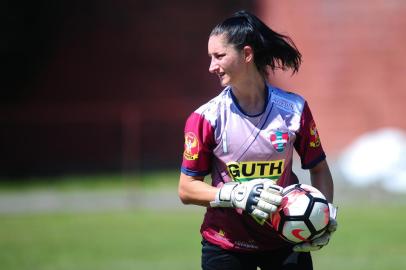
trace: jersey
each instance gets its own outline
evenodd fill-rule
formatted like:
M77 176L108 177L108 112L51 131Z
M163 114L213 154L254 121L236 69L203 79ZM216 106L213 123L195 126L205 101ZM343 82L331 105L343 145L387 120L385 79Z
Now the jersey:
M239 106L231 87L227 87L216 97L193 112L186 121L185 130L185 142L181 170L184 174L192 176L204 176L211 174L212 186L220 187L225 183L231 181L248 181L258 178L274 179L278 185L284 187L299 182L296 176L292 171L292 160L293 152L295 148L301 160L302 169L310 169L326 158L321 144L317 129L307 102L299 95L292 93L267 85L267 100L262 113L255 115L247 115ZM261 250L273 250L290 244L280 238L271 226L270 221L260 222L241 209L227 208L214 208L208 207L201 228L201 233L204 239L225 249L246 252Z

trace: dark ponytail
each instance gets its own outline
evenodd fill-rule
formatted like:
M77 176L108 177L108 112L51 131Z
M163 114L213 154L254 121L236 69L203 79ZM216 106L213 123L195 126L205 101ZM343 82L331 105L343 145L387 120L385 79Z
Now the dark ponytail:
M287 36L278 33L272 30L254 15L246 11L239 11L216 26L212 31L210 36L225 34L229 43L234 45L236 48L241 50L245 46L252 46L254 53L254 61L257 68L264 76L268 76L268 67L270 67L273 71L278 68L283 70L292 69L293 73L298 72L302 60L302 56L291 39Z

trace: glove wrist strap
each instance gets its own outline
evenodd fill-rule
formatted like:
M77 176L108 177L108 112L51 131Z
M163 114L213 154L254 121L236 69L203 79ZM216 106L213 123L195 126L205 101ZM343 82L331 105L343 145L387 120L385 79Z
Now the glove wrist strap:
M329 209L330 217L336 219L337 214L337 210L338 208L331 203L328 203Z
M226 183L218 190L216 195L215 200L210 202L210 206L213 207L234 207L231 200L231 195L234 188L239 184L235 182L229 182L227 183Z

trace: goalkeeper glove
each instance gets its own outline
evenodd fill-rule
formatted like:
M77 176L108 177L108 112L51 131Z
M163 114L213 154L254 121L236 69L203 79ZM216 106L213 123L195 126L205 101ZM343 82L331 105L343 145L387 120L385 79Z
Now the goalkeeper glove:
M337 208L333 204L329 203L329 210L330 214L329 223L325 232L319 237L314 239L309 242L298 244L293 247L293 251L298 252L306 252L315 251L320 249L329 243L329 241L332 235L336 230L338 225L336 219L337 212Z
M264 220L268 218L270 213L277 211L277 207L281 202L282 198L281 194L283 189L279 186L274 184L274 181L267 179L253 179L253 180L241 183L235 182L229 182L224 184L218 191L216 195L215 201L210 202L211 207L231 207L243 209L255 217Z

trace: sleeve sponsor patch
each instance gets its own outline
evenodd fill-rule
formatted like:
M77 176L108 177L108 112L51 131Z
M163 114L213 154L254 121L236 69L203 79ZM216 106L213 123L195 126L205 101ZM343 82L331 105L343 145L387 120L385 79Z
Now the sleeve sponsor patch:
M186 160L196 160L198 159L199 147L199 142L196 135L192 132L186 132L185 135L184 154L183 155Z
M312 120L310 124L310 141L309 146L313 148L316 148L320 146L320 140L318 132L314 121Z

